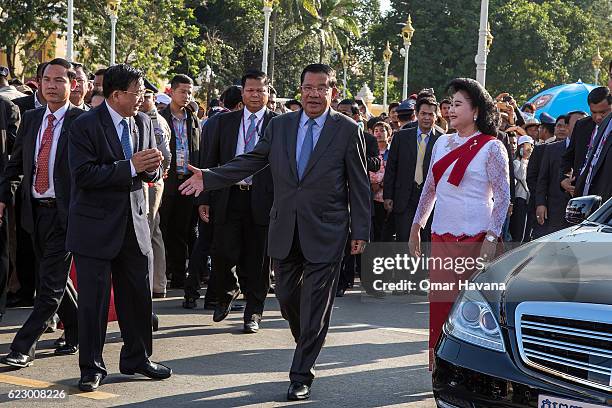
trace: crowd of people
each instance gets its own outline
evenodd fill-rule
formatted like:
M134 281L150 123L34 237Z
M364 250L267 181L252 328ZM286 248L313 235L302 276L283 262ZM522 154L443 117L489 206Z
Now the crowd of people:
M34 306L1 362L19 368L32 365L39 336L61 324L65 331L56 343L56 355L79 354L81 391L95 391L107 374L102 355L109 312L116 312L124 342L120 372L162 379L170 377L172 370L149 359L158 319L153 312L152 299L165 297L169 288L184 290L183 308L194 309L203 293L203 308L213 310L213 321L221 322L234 310L243 313L243 332L253 334L261 330L267 294L274 291L297 344L290 375L289 399L308 399L316 361L328 329L334 297L342 297L360 275L360 257L367 242L408 242L411 254L422 256L421 243L433 242L432 252L453 253L453 242L479 243L478 254L492 259L500 241L525 242L567 227L564 208L571 197L596 194L606 200L612 196L610 135L612 98L609 87L597 87L587 96L590 112L570 111L554 119L528 102L520 107L507 92L493 98L474 80L461 78L450 81L445 98L439 100L432 89L424 89L375 117L362 100L339 99L334 70L323 64L308 65L300 76L300 98L279 103L264 71L248 70L237 85L230 85L205 109L194 100L194 81L179 73L162 92L136 69L124 63L90 72L81 64L58 58L39 65L34 79L24 84L8 83L8 69L0 66L0 320L7 307ZM430 302L430 351L434 347L453 301ZM430 280L441 282L457 279L437 270L427 271ZM370 296L383 297L387 292L365 289ZM243 294L244 305L235 301Z

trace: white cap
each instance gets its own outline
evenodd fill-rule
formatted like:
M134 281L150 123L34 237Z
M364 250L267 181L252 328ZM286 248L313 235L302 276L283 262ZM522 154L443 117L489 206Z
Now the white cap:
M168 95L163 93L159 93L156 97L156 103L162 103L166 105L168 105L171 103L171 99Z
M533 145L534 145L534 141L532 137L525 135L518 138L517 145L518 146L522 145L520 144L529 143Z

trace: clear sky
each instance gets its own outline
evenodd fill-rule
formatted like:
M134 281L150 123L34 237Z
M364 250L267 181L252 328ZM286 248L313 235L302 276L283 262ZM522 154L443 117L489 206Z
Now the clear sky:
M390 8L390 0L381 0L380 3L381 12L383 13L389 10Z

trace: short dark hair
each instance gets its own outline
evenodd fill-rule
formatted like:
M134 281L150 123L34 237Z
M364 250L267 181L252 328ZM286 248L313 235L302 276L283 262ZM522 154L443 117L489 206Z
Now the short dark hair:
M393 109L398 107L400 104L397 102L393 102L389 104L388 110L389 112Z
M87 77L89 77L90 73L84 65L84 64L77 62L73 62L75 61L71 62L73 69L76 71L77 68L81 68Z
M580 115L584 117L589 116L586 112L577 110L576 111L572 111L566 114L568 121L569 123L569 121L573 115Z
M439 103L440 108L443 104L447 104L451 105L452 103L450 99L449 98L446 98L442 99Z
M546 123L540 123L540 128L544 128L552 135L554 135L554 132L556 124Z
M67 70L67 78L70 80L74 80L76 77L76 73L72 67L72 64L65 59L61 58L55 58L50 61L45 65L45 69L43 71L43 77L44 75L44 71L46 71L46 68L52 65L57 65L61 66Z
M336 73L334 69L328 65L319 63L314 63L316 64L311 64L305 67L301 74L300 81L301 85L304 81L305 76L307 72L314 73L321 73L325 74L329 77L327 85L332 88L335 87L337 82L336 77Z
M221 95L220 98L223 103L225 108L232 110L242 101L242 87L237 85L232 85L225 89Z
M188 76L183 74L176 74L172 79L170 85L171 85L171 89L175 89L179 84L188 84L193 85L194 83L192 79Z
M42 78L44 71L47 65L47 62L43 62L43 63L38 64L36 71L36 78L38 79Z
M429 97L436 99L435 98L435 93L433 89L431 88L425 88L420 91L419 92L417 96L417 101L422 98Z
M263 71L256 69L250 69L242 76L241 81L242 87L244 88L247 80L249 79L262 80L266 86L267 84L268 86L268 79L267 75Z
M566 124L568 121L569 117L566 115L559 115L556 120L555 122L555 126L559 121L563 120Z
M295 99L291 99L285 102L285 107L289 109L291 105L297 105L301 108L302 108L302 104L297 100Z
M604 86L600 86L602 87L597 87L591 90L589 94L587 99L589 104L597 104L603 102L601 101L607 100L608 104L612 104L612 96L610 93L610 89Z
M94 72L94 76L102 76L106 73L107 69L108 68L100 68Z
M115 91L127 91L131 84L141 79L144 79L144 74L142 71L127 64L122 63L109 67L104 74L103 81L103 94L106 99Z
M343 105L358 106L355 100L351 99L342 99L338 104L338 106Z
M423 105L435 106L437 110L438 105L434 97L430 96L426 96L424 97L418 98L415 105L415 111L418 113Z
M368 130L371 129L373 129L376 124L377 123L381 121L381 118L379 117L372 117L367 121L366 126Z
M390 125L387 122L379 120L372 126L373 131L376 127L382 127L385 129L386 133L390 134L392 133L392 129Z
M478 116L475 124L478 130L487 135L496 136L499 122L499 113L493 99L483 86L475 80L470 78L456 78L448 84L446 89L453 94L460 91L465 92L469 99L471 106L478 109Z

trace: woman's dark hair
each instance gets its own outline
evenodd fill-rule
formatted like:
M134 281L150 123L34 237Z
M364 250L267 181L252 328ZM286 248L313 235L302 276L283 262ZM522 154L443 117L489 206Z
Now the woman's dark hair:
M311 64L305 67L301 74L300 83L303 84L306 73L310 72L311 73L325 73L328 77L328 86L332 88L336 86L336 74L335 70L328 65L324 64L317 63Z
M468 78L456 78L450 82L446 89L452 94L461 91L466 93L472 107L478 108L478 115L475 123L478 130L485 134L493 136L497 135L499 119L499 113L496 107L493 99L487 91L475 80Z
M141 71L127 64L117 64L108 68L104 74L103 81L103 94L107 100L114 91L127 91L131 84L139 80L144 78L144 73Z

